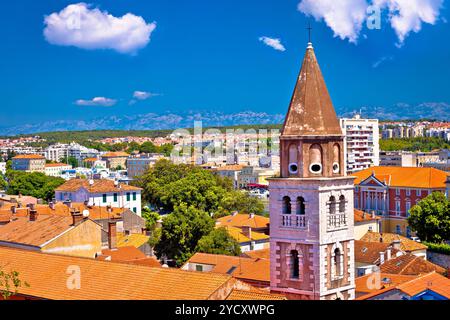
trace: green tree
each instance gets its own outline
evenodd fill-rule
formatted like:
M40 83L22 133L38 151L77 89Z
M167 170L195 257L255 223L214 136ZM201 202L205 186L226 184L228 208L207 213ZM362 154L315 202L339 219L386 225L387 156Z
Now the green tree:
M145 142L140 146L139 151L141 153L157 153L157 148L152 142L148 141L146 142Z
M237 211L240 213L248 214L253 213L257 215L263 215L265 209L264 205L261 200L255 197L251 197L248 193L246 193L239 191L233 191L226 194L221 200L219 209L214 217L217 218L228 215L233 211Z
M23 282L19 277L19 273L17 271L5 272L1 270L0 271L0 296L5 300L7 300L18 293L18 289L21 287L29 287L29 284L27 282Z
M220 254L233 256L237 256L241 254L240 244L233 238L231 237L226 229L224 227L215 229L207 235L202 237L199 241L197 246L196 251L204 253L216 254Z
M450 202L442 192L435 192L423 199L416 205L410 209L410 215L408 218L408 222L412 230L416 232L419 238L424 241L438 243L442 243L443 241L450 240Z
M62 162L70 165L74 168L78 167L78 161L75 157L71 156L70 157L66 157L62 159Z
M180 266L190 258L194 253L200 239L204 236L209 234L214 228L215 222L207 213L192 206L188 207L186 204L182 204L176 207L173 213L164 218L162 226L161 236L160 240L155 247L156 254L160 259L164 257L175 260L176 264Z
M160 215L156 212L150 210L149 208L145 207L142 211L142 218L144 218L146 222L146 229L150 230L154 230L156 226L158 221L161 219Z
M5 179L1 173L0 174L0 190L5 190L7 187L7 183Z
M27 196L31 196L49 201L53 198L55 193L55 189L57 188L65 182L65 180L61 178L46 176L45 174L36 172L30 173L18 171L8 171L7 173L9 184L7 189L7 193L12 195L16 195L21 194Z

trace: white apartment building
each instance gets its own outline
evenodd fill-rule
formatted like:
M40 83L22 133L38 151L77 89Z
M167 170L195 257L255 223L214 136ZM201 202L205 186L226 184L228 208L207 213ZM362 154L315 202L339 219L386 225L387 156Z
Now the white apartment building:
M55 163L51 164L46 164L45 167L45 173L47 176L60 177L62 176L63 171L70 170L72 169L72 166L70 165L65 164L61 163Z
M48 147L44 150L44 155L46 159L51 161L58 162L62 161L62 160L68 156L68 145L66 144L56 144Z
M141 193L142 189L136 187L110 180L102 179L96 180L76 179L72 179L62 185L55 190L55 195L56 201L63 202L71 201L72 202L83 203L85 202L89 205L103 207L126 208L141 216Z
M417 157L417 153L402 151L388 151L386 152L380 152L380 166L384 166L405 167L418 167L417 163L418 161Z
M346 167L349 174L366 169L370 167L379 165L379 154L380 150L379 143L379 123L378 119L362 119L359 115L355 115L352 119L348 118L339 119L344 136L345 134L344 152Z

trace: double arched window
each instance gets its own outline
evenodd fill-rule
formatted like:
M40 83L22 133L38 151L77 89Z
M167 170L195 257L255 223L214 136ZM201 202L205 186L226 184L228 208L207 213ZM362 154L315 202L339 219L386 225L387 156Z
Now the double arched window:
M291 214L292 211L291 206L291 201L290 197L286 196L284 197L283 198L283 202L282 213L285 214Z

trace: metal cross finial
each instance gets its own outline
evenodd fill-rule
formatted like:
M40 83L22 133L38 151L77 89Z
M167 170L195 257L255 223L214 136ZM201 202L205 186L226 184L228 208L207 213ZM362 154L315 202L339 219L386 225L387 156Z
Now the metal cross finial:
M312 23L308 22L308 29L307 27L309 39L309 41L307 42L311 43L311 33L312 29L311 24Z

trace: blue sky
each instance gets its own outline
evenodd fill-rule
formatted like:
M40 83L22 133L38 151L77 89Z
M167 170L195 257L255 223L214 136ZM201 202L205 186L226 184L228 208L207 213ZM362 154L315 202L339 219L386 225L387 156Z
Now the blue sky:
M419 32L409 34L401 47L395 45L399 43L398 35L389 23L387 10L382 11L381 30L369 30L364 25L355 44L334 35L340 32L335 25L307 17L296 8L301 0L229 0L225 1L207 0L98 0L90 2L89 11L97 8L119 18L128 13L144 19L148 27L155 21L156 27L151 33L151 41L132 52L120 52L116 49L86 49L52 43L44 35L44 16L59 12L76 1L51 0L3 2L3 14L0 23L0 81L1 111L0 126L60 119L89 119L105 115L115 115L173 112L191 110L213 110L227 113L247 110L285 114L305 50L307 41L307 21L312 20L314 47L336 108L387 105L398 103L450 102L449 78L450 70L450 27L446 20L448 16L447 0L440 10L438 19L433 25L424 23ZM279 38L286 51L276 50L259 40L264 37ZM96 97L104 97L114 105L97 105L88 101ZM141 100L132 98L135 91L155 94L150 97L142 96Z

